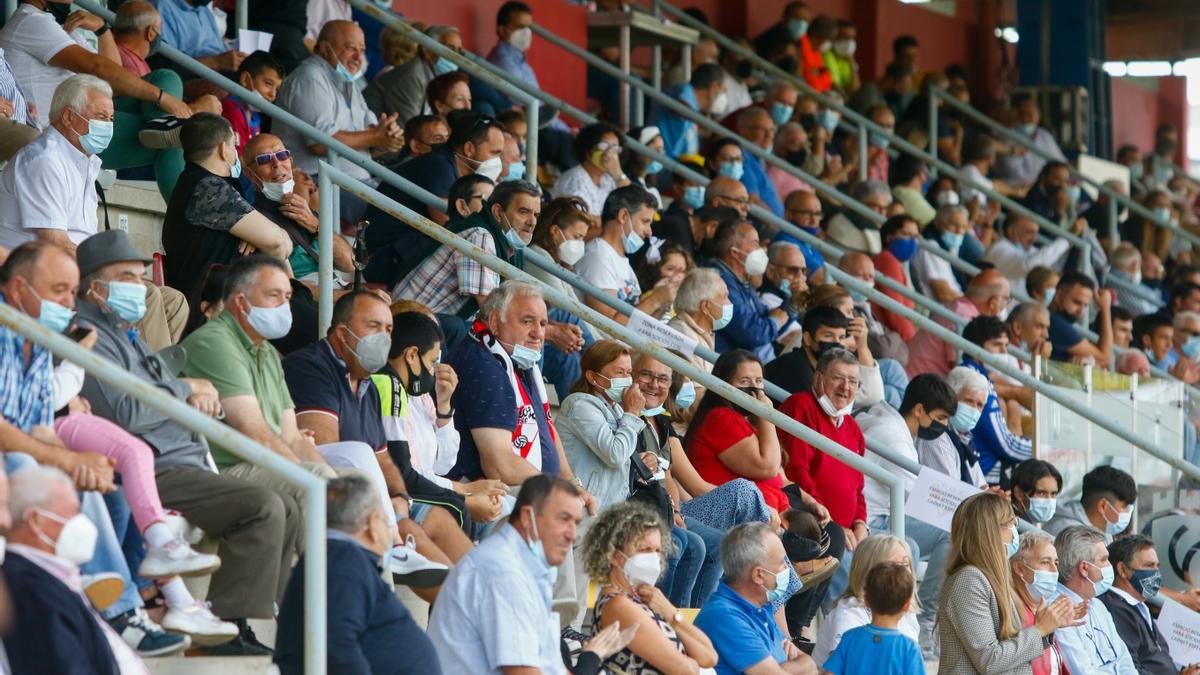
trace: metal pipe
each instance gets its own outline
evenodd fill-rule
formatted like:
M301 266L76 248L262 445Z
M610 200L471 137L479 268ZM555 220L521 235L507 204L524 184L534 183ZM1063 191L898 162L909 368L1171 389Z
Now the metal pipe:
M903 537L904 483L881 466L832 441L718 378L697 368L688 360L630 331L626 327L588 307L576 298L549 287L543 287L543 295L549 304L567 311L619 338L635 349L652 357L754 415L769 421L777 427L889 487L892 498L891 524L893 533ZM321 161L320 171L327 174L332 182L442 244L449 247L510 279L517 279L544 286L535 278L494 255L474 246L329 164Z
M883 223L884 217L817 178L781 159L756 144L750 142L711 119L635 78L624 80L670 110L716 135L739 142L744 152L748 152L767 164L771 165L812 186L817 192L837 201L876 224ZM622 71L596 56L559 37L535 22L531 27L534 33L551 43L580 58L596 69L618 79L625 77ZM355 3L364 0L350 0Z
M18 0L5 0L4 10L6 21L15 12L18 6Z
M526 108L526 179L536 184L538 180L539 135L540 123L540 106L537 101L533 99Z
M1162 308L1165 305L1160 298L1151 291L1122 277L1110 273L1105 279L1106 283L1110 285L1119 287L1123 291L1136 295L1140 299L1153 304L1156 307Z
M1151 441L1126 429L1120 425L1097 414L1086 406L1079 404L1067 396L1029 375L1002 359L941 326L921 316L915 320L939 338L980 362L1016 380L1022 385L1033 388L1040 394L1136 447L1140 448L1193 478L1200 479L1200 468L1180 458L1174 457L1159 448ZM891 311L900 311L904 306L885 296L878 303ZM847 285L861 291L870 287L856 279L850 279Z
M950 106L989 128L1002 138L1010 142L1019 144L1028 150L1048 161L1062 161L1044 149L1031 142L1030 140L993 120L971 106L963 103L939 88L933 87L930 91L930 95L947 102ZM1129 196L1113 190L1101 182L1085 175L1067 162L1068 172L1096 188L1098 192L1108 197L1110 203L1114 200L1127 206L1133 212L1161 228L1169 230L1186 239L1194 245L1200 244L1200 237L1180 227L1169 220L1160 220L1152 211Z
M621 127L623 131L629 129L630 115L629 103L630 88L629 75L631 68L630 28L626 25L619 28L619 51L620 69L625 76L619 80L620 107L619 105Z
M869 142L867 131L865 126L859 126L857 135L859 159L858 164L858 175L860 181L867 181L869 173L868 159L869 149Z
M334 214L334 186L325 173L318 170L317 179L319 196L318 265L319 270L318 291L319 317L317 339L326 335L331 324L333 303L332 294L333 261L332 250L333 231L336 221Z
M248 29L248 0L235 0L235 27L240 30Z
M161 388L125 370L112 361L83 347L63 334L53 332L9 304L0 302L0 325L22 336L27 340L48 350L56 356L81 366L88 375L130 396L188 430L201 435L227 449L242 460L260 467L288 483L303 487L310 508L306 515L306 529L310 544L306 550L305 585L305 672L310 675L326 673L326 605L325 492L324 481L227 425L217 421L172 396L164 396Z

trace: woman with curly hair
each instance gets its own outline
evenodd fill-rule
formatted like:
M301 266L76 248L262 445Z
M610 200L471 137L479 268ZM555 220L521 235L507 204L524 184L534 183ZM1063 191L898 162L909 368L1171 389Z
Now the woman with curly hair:
M655 585L663 570L665 558L664 543L669 541L667 527L654 511L640 502L622 502L601 513L590 528L582 543L582 559L586 573L602 585L596 601L594 630L598 631L615 622L626 628L634 624L638 626L633 639L625 649L612 656L606 664L611 672L627 675L694 673L701 668L713 668L717 661L717 655L708 637L684 618Z

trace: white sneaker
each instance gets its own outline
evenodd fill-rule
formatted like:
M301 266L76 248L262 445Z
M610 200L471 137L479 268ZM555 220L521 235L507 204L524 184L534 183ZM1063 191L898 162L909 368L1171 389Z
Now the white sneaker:
M169 607L161 622L162 628L173 633L185 634L189 636L193 644L203 646L217 645L230 641L238 635L239 631L235 624L223 621L211 613L207 602L198 601L187 607Z
M393 575L393 580L396 584L419 588L428 588L440 585L448 573L448 566L431 561L416 551L414 538L409 534L406 543L395 546L390 550L389 567Z
M178 576L200 576L212 573L221 566L219 556L197 552L180 539L176 538L162 547L149 549L138 570L139 576L150 579Z

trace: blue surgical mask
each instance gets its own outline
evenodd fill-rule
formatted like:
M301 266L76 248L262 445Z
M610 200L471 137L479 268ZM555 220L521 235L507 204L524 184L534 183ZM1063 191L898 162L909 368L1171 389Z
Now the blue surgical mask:
M1018 132L1028 136L1032 136L1037 130L1037 125L1030 123L1026 123L1024 124L1018 124L1016 128Z
M1045 523L1052 519L1056 510L1056 500L1051 498L1030 498L1027 510L1027 514L1032 521L1036 523Z
M635 231L631 231L624 236L623 244L626 255L632 255L641 249L644 244L644 239Z
M536 516L531 506L530 510L532 534L536 539L525 542L531 553L539 565L540 569L538 570L539 576L547 577L551 586L552 586L557 576L557 568L553 566L549 563L545 553L544 547L537 529Z
M675 403L678 408L683 409L689 408L695 403L696 397L696 392L694 383L689 380L683 383L676 395L675 399Z
M146 286L141 283L115 282L107 282L108 292L107 305L123 320L129 323L135 323L143 317L146 311L146 299L147 291Z
M703 207L704 203L705 186L688 186L684 188L683 199L684 203L689 207L693 209L699 209Z
M1046 290L1045 295L1045 305L1048 306L1050 305L1054 297L1056 292L1056 288L1051 288Z
M743 162L738 161L736 162L727 162L720 165L719 170L719 175L729 177L739 181L742 177L744 172L744 167Z
M508 169L508 173L502 180L502 182L509 181L521 180L525 177L526 165L522 162L516 162L509 165Z
M1066 189L1069 199L1072 204L1078 204L1082 193L1080 185L1068 185Z
M950 420L951 426L957 431L961 433L967 433L972 431L977 424L981 416L981 411L973 406L959 402L955 415Z
M258 307L252 305L246 317L247 321L254 330L265 339L270 340L282 338L288 334L292 325L292 315L289 302L276 307Z
M605 394L614 402L620 402L624 392L628 387L632 385L633 381L631 377L622 377L610 378L600 375L609 381L609 386L605 390Z
M514 344L512 347L511 359L517 368L525 370L530 368L539 363L541 359L541 352L537 350L532 349L520 344Z
M231 178L238 179L240 178L242 171L242 166L240 161L240 157L235 157L235 161L230 168L230 174Z
M1048 602L1058 595L1057 587L1058 581L1058 577L1057 573L1049 570L1036 570L1021 563L1034 574L1032 581L1026 583L1026 587L1033 599L1044 599Z
M508 229L505 233L505 237L508 242L513 248L515 250L525 249L528 244L523 240L515 229Z
M890 144L890 139L882 134L877 132L870 132L870 144L881 149L887 149Z
M1136 180L1140 180L1144 173L1144 167L1141 163L1137 163L1129 166L1130 175L1131 179Z
M1093 582L1094 591L1096 596L1101 595L1109 590L1112 586L1114 579L1114 569L1112 565L1101 567L1085 561L1085 563L1100 570L1101 574L1101 579Z
M854 289L850 289L849 294L851 298L853 303L861 303L867 300L866 294L860 291Z
M1006 545L1006 556L1009 560L1016 554L1019 548L1019 532L1014 522L1011 528L1012 540Z
M959 233L941 232L939 236L940 241L947 250L952 252L958 250L964 239L964 234Z
M720 330L726 327L732 319L734 311L734 307L731 303L727 303L722 306L721 315L713 320L713 330Z
M642 411L642 415L647 418L655 417L664 413L665 412L665 408L662 404L653 408L647 408Z
M773 120L777 126L782 126L791 120L795 107L779 101L772 103L770 112Z
M1106 533L1110 536L1114 536L1119 533L1125 531L1128 527L1132 517L1132 508L1128 508L1125 512L1118 512L1118 516L1116 522L1109 522L1106 514L1103 516L1106 522ZM1110 508L1116 510L1115 506L1110 503Z
M438 75L442 75L453 72L458 71L458 65L452 61L443 56L441 56L434 62L434 72Z
M919 248L919 243L917 239L913 238L898 238L892 240L887 247L890 253L900 262L906 262L912 258Z
M840 120L839 112L831 109L827 109L817 112L817 122L829 132L831 132L836 129Z
M652 160L647 166L645 170L646 175L654 175L660 173L664 167L662 163L657 160Z
M40 303L38 323L55 333L61 333L66 330L75 315L74 311L54 301L43 299L27 281L26 285Z
M775 587L771 589L766 589L767 600L768 604L777 602L783 599L787 592L787 589L790 578L789 571L789 566L785 566L785 568L774 574L775 580Z
M1159 222L1170 222L1172 219L1172 210L1168 207L1157 207L1151 210L1155 220Z
M1193 335L1182 345L1181 350L1184 355L1190 359L1194 360L1200 357L1200 335Z
M355 82L362 77L365 72L366 68L360 68L357 73L350 73L346 67L339 61L336 67L336 70L339 76L346 82L351 83Z
M791 287L791 283L789 278L784 278L779 285L779 290L783 293L790 296Z
M98 155L106 149L113 138L114 128L113 122L103 120L87 119L69 107L72 113L88 122L88 132L79 136L80 144L85 151L92 155Z
M1144 599L1150 599L1158 595L1162 582L1162 578L1161 571L1157 569L1140 569L1134 570L1130 581L1131 585L1141 594Z

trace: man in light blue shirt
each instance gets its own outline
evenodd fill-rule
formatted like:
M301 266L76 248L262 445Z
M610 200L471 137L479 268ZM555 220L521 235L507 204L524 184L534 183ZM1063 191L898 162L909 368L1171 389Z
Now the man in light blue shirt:
M217 70L224 72L234 72L246 55L235 50L227 50L213 9L207 1L193 0L156 0L155 4L161 17L162 37L164 41L188 55Z
M665 93L695 111L705 114L722 115L727 107L727 96L725 92L725 71L719 64L707 63L699 66L694 70L688 83L669 88ZM649 124L659 126L665 145L664 154L670 157L699 153L699 139L698 124L661 105L656 105Z
M551 607L552 589L558 568L569 556L583 509L580 490L561 477L540 473L524 480L508 522L462 559L445 579L427 629L445 673L499 673L505 667L528 667L546 675L567 673L560 654L560 619Z
M1058 591L1076 603L1087 602L1088 609L1081 625L1057 630L1055 636L1068 670L1072 673L1123 675L1136 675L1138 671L1126 645L1117 631L1109 611L1097 597L1111 588L1115 574L1105 543L1105 536L1091 527L1076 524L1061 531L1055 540L1059 561L1059 580Z

